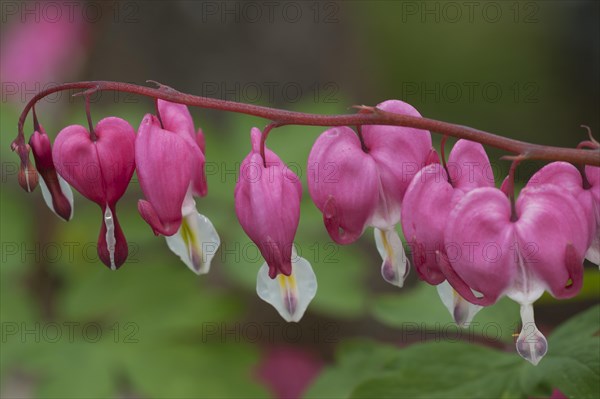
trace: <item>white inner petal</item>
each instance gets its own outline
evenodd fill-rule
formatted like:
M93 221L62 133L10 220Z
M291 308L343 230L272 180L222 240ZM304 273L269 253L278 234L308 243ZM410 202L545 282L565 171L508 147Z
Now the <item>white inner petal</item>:
M516 238L512 245L516 248L515 254L517 257L517 275L512 285L507 291L506 295L519 304L529 304L534 302L542 296L545 286L536 276L532 274L524 260L520 250L520 244Z
M269 270L268 264L264 263L258 271L257 280L257 293L260 298L272 305L285 320L289 322L298 322L302 317L310 303L316 294L317 288L317 282L316 277L309 262L305 259L297 255L294 247L292 255L292 272L290 276L279 274L275 279L271 279L268 274Z
M593 199L593 206L595 215L596 223L596 232L591 244L584 257L591 262L599 266L600 270L600 203Z
M210 269L211 263L220 245L220 238L216 230L210 220L203 215L197 212L194 207L194 212L185 214L180 228L174 236L165 237L168 247L174 253L194 272L199 275L208 273Z
M527 304L522 304L520 310L522 322L522 329L516 342L516 348L519 355L534 365L537 365L546 354L548 347L547 341L544 335L538 330L534 320L534 313L532 303Z
M599 266L600 269L600 228L599 228L596 236L593 240L589 248L586 253L585 257L591 262Z
M107 206L104 215L104 221L106 228L106 233L105 238L110 259L111 266L111 270L116 270L115 259L114 261L115 256L116 238L115 239L114 228L115 230L113 215L111 210L109 206Z
M71 212L68 220L72 220L74 213L74 197L73 192L69 184L59 175L57 175L59 184L62 192L70 204Z
M52 198L52 197L46 184L43 178L42 177L39 181L40 187L42 191L42 195L45 202L49 209L58 216L60 217L56 212L53 205Z
M393 227L385 230L374 229L375 242L379 253L383 260L381 268L381 272L384 279L395 286L402 287L409 270L409 262L406 256L402 242L398 234Z
M457 325L464 328L468 328L475 315L483 307L471 303L467 301L458 294L446 280L440 284L436 286L439 295L443 303L450 313Z
M73 193L71 188L68 184L61 176L57 175L60 188L63 194L69 202L71 208L71 212L67 221L72 220L74 213L74 198ZM39 181L42 192L43 199L50 210L62 219L62 216L59 215L54 208L51 194L43 178L42 177Z

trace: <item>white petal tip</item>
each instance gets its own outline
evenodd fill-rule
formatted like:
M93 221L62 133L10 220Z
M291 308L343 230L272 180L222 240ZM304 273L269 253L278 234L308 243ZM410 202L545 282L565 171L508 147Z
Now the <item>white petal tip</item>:
M451 315L456 325L462 328L468 328L470 325L474 317L482 308L481 306L475 305L467 301L458 294L447 281L445 281L436 286L440 299Z
M404 282L404 276L402 276L400 271L389 261L385 260L382 265L381 270L381 274L384 280L389 283L402 289Z
M516 342L516 349L520 356L535 366L540 362L547 352L548 344L544 335L538 330L534 320L533 307L531 304L521 305L521 310L522 328Z
M585 255L585 258L591 262L597 265L598 265L600 271L600 237L596 237L587 251Z
M278 312L282 318L288 322L299 322L303 316L309 304L316 294L317 288L317 282L316 277L309 262L305 259L295 255L292 256L292 273L290 276L278 275L275 279L271 279L268 274L269 268L265 262L258 271L256 291L259 297L274 307Z
M516 349L520 356L535 366L540 362L547 352L548 346L545 336L533 325L533 327L529 326L524 326L516 342Z
M109 267L113 271L117 269L115 262L116 239L115 234L115 226L112 212L109 206L106 206L104 217L104 222L106 230L105 238L111 266Z
M394 229L382 230L375 228L374 232L377 249L383 260L381 268L381 273L384 280L391 284L401 288L408 274L409 268L409 262L407 258L401 241L397 233Z
M197 275L207 274L210 270L211 262L220 245L220 238L214 227L208 218L194 211L184 216L180 229L173 236L165 237L169 249L178 256L188 267L193 272Z
M62 220L68 222L73 218L74 214L74 198L73 193L71 188L61 176L58 176L58 180L60 188L64 196L67 200L69 202L71 211L67 219L64 218L55 210L52 196L43 178L39 178L39 184L41 188L43 198L46 204L51 211Z

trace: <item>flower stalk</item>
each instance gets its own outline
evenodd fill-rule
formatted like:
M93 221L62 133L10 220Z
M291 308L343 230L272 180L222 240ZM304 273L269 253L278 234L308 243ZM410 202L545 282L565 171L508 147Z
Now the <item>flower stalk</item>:
M28 113L37 102L47 96L61 91L76 90L113 91L130 93L197 107L246 114L264 118L281 125L341 126L346 125L356 126L369 125L391 125L409 127L432 131L449 136L473 141L519 155L526 159L562 161L596 166L600 166L600 149L590 150L565 148L535 144L509 138L469 127L432 119L387 112L374 107L362 106L358 114L332 115L321 115L290 111L250 104L198 96L180 92L167 86L154 82L159 87L153 88L134 84L108 81L81 81L54 86L40 92L31 99L25 107L19 119L17 137L14 141L12 148L20 153L24 153L26 144L23 129Z

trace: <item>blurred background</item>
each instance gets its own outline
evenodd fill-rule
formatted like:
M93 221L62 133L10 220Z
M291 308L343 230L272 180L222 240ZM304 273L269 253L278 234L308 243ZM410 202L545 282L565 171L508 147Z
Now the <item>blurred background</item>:
M382 1L173 1L1 1L0 79L1 83L1 319L0 396L5 397L49 398L320 397L534 397L591 396L600 389L598 342L576 334L598 331L600 283L596 267L586 263L585 285L579 297L560 302L546 295L535 304L539 329L550 338L550 354L536 369L517 357L513 334L519 331L518 305L506 300L478 313L473 326L463 331L453 325L434 288L420 282L413 272L402 290L386 284L380 277L380 261L370 229L351 247L333 245L306 190L306 161L313 142L324 128L282 126L269 136L269 146L301 177L305 190L296 242L302 255L312 263L320 288L300 324L288 324L255 294L255 277L263 259L237 223L232 202L240 162L249 150L250 127L264 127L266 120L201 109L190 110L206 137L209 196L197 202L199 211L211 219L223 241L208 275L196 277L140 219L135 206L142 195L135 177L119 205L121 224L130 246L129 261L117 272L110 272L97 258L95 246L102 216L97 206L75 193L75 218L67 224L56 218L44 204L39 189L28 195L17 184L18 158L9 151L21 109L36 92L68 80L111 80L143 84L149 78L188 93L315 113L348 113L354 104L374 105L391 97L409 102L425 116L475 127L513 138L550 145L573 146L587 137L580 125L588 125L599 137L599 3L592 1L454 2ZM37 106L38 117L52 138L66 125L85 122L83 100L67 92L48 97ZM153 111L152 100L120 93L101 93L92 98L92 117L120 116L137 128L144 114ZM508 168L499 151L488 149L500 182ZM517 178L522 183L542 164L530 162L521 166ZM566 320L587 310L582 319L559 328ZM26 121L26 134L32 131L31 119Z

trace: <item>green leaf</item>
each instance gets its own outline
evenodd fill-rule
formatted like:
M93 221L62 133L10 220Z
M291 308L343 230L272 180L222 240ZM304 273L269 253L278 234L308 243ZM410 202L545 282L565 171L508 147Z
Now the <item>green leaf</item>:
M517 398L549 396L554 387L570 397L585 398L595 398L600 390L600 340L598 333L600 326L600 306L596 306L569 320L550 336L548 354L536 368L518 356L514 349L508 353L474 344L443 342L433 342L412 345L403 349L374 342L356 342L344 343L339 349L336 364L326 369L308 391L305 397L400 398Z
M460 343L429 343L410 347L402 351L396 362L394 372L388 372L386 376L373 379L359 385L351 394L351 398L434 398L463 397L485 398L520 397L517 374L520 360L509 354L501 353L485 347Z
M568 397L587 398L596 398L600 389L600 305L596 305L566 322L555 331L548 340L549 349L547 357L541 362L535 372L543 376Z

